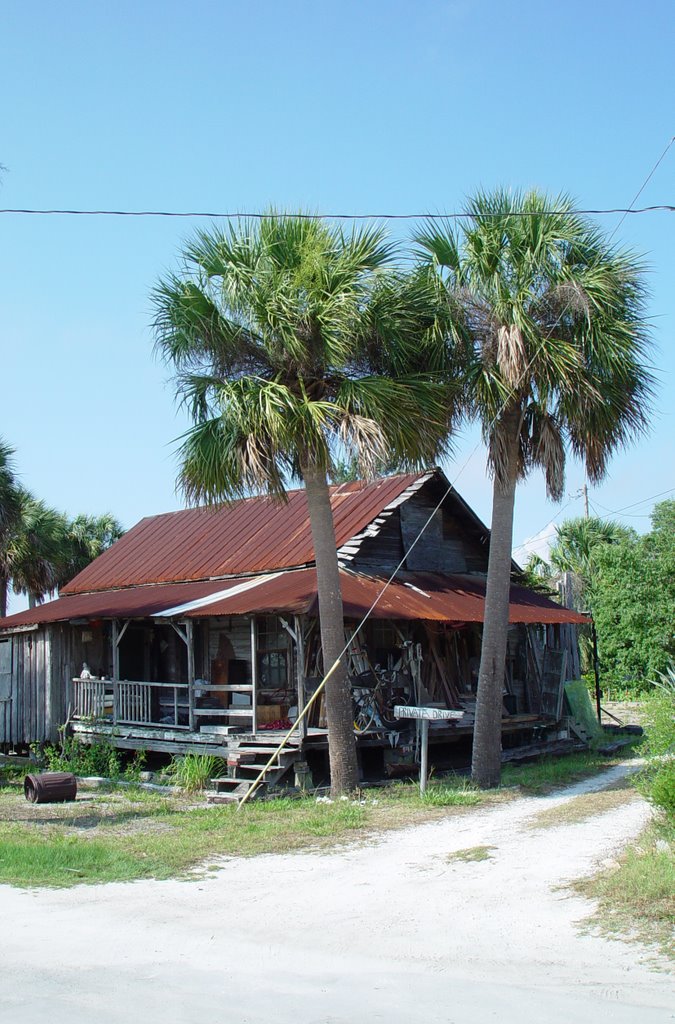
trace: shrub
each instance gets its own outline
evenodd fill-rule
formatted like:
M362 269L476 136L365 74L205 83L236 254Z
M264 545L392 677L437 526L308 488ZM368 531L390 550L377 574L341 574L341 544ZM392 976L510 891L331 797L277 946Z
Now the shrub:
M669 817L675 818L675 666L671 666L654 684L645 706L645 719L647 742L648 764L640 778L640 788L653 803L664 810Z
M71 772L79 776L101 776L117 780L122 774L122 763L120 754L110 742L100 741L87 746L70 737L64 737L61 747L47 745L44 749L44 757L48 771L58 771Z
M47 744L38 756L38 763L47 770L69 772L79 776L98 776L108 778L114 781L121 780L138 784L146 759L145 751L137 751L129 763L124 767L123 755L110 743L104 740L88 745L83 744L71 737L64 737L60 747Z

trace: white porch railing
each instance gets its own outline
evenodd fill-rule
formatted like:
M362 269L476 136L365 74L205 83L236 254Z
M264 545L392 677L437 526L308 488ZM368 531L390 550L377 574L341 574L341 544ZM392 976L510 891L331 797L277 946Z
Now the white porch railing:
M101 719L110 721L114 724L167 726L178 729L189 729L189 684L180 684L138 681L87 679L74 678L73 682L74 704L74 719Z

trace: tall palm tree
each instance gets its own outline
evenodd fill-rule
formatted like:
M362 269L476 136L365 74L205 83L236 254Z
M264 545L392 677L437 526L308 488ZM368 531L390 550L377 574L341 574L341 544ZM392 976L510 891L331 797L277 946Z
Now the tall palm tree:
M472 770L475 780L486 788L500 783L501 712L509 606L513 512L517 483L536 467L544 469L548 496L557 501L563 495L566 449L584 461L590 481L601 480L612 453L638 436L646 426L653 381L644 364L648 341L644 312L645 297L641 264L632 254L614 249L591 222L575 213L569 197L552 198L537 192L517 193L480 193L469 202L459 227L430 224L417 239L426 260L435 267L443 283L459 336L465 345L468 415L481 423L493 480L493 507L482 650L478 687Z
M304 481L317 568L319 614L325 670L340 664L326 682L326 701L332 793L350 792L359 784L350 687L341 653L344 646L343 610L327 477L341 460L355 458L360 475L370 475L388 460L409 468L431 461L442 450L449 426L451 404L440 376L436 292L425 276L403 277L392 270L395 253L381 229L369 228L346 233L323 222L297 216L270 214L261 220L236 222L223 231L200 232L185 249L182 272L161 281L154 294L156 343L160 352L175 369L177 390L189 408L195 424L182 440L180 484L188 500L217 502L260 491L283 500L288 482L294 478Z

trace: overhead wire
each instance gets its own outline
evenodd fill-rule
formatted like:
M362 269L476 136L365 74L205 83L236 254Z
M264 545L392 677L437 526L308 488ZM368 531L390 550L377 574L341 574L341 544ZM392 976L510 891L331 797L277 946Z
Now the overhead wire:
M162 210L69 209L61 208L43 209L33 208L0 208L0 215L121 217L132 218L171 218L264 220L280 214L273 212L170 211ZM397 220L455 220L470 219L476 215L470 211L455 211L448 213L293 213L294 218L305 220L342 220L349 221L372 220L392 221ZM613 235L626 216L658 212L675 213L675 204L658 204L639 208L611 208L533 211L522 210L503 213L481 213L482 218L511 217L527 217L547 215L570 217L581 215L603 216L623 214L622 219L614 230ZM651 174L656 170L660 159Z
M675 492L675 487L673 487L635 502L618 509L612 510L607 508L595 500L595 503L608 514L613 515L618 515L624 513L626 510L634 508L656 499Z
M610 242L628 215L634 212L633 207L660 165L663 161L675 141L675 135L669 141L661 154L651 169L626 210L621 211L623 215L611 233L608 240Z
M550 526L574 501L579 500L582 496L580 493L572 497L566 504L566 505L559 509L553 517L549 521L527 540L513 549L514 552L524 549Z

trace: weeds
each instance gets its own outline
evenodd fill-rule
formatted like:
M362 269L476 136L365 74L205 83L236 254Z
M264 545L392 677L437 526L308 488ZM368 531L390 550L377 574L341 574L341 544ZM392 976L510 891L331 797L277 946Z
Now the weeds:
M166 774L174 784L179 786L188 793L197 793L206 789L210 780L224 775L226 768L225 761L214 755L189 753L185 755L173 757Z
M672 825L662 819L653 823L643 834L637 844L627 849L618 859L617 864L592 877L575 882L573 888L582 895L597 900L597 910L588 921L591 926L606 934L621 938L633 938L657 945L665 955L675 959L675 858L673 854L675 831Z
M448 862L458 861L465 862L482 862L490 859L495 847L486 845L482 845L454 851L447 856Z
M82 743L72 737L64 736L59 747L47 744L43 749L32 748L39 766L49 771L70 772L80 777L99 776L115 781L139 782L146 760L146 754L143 750L136 752L131 760L125 764L123 756L109 741L102 740L90 745Z

